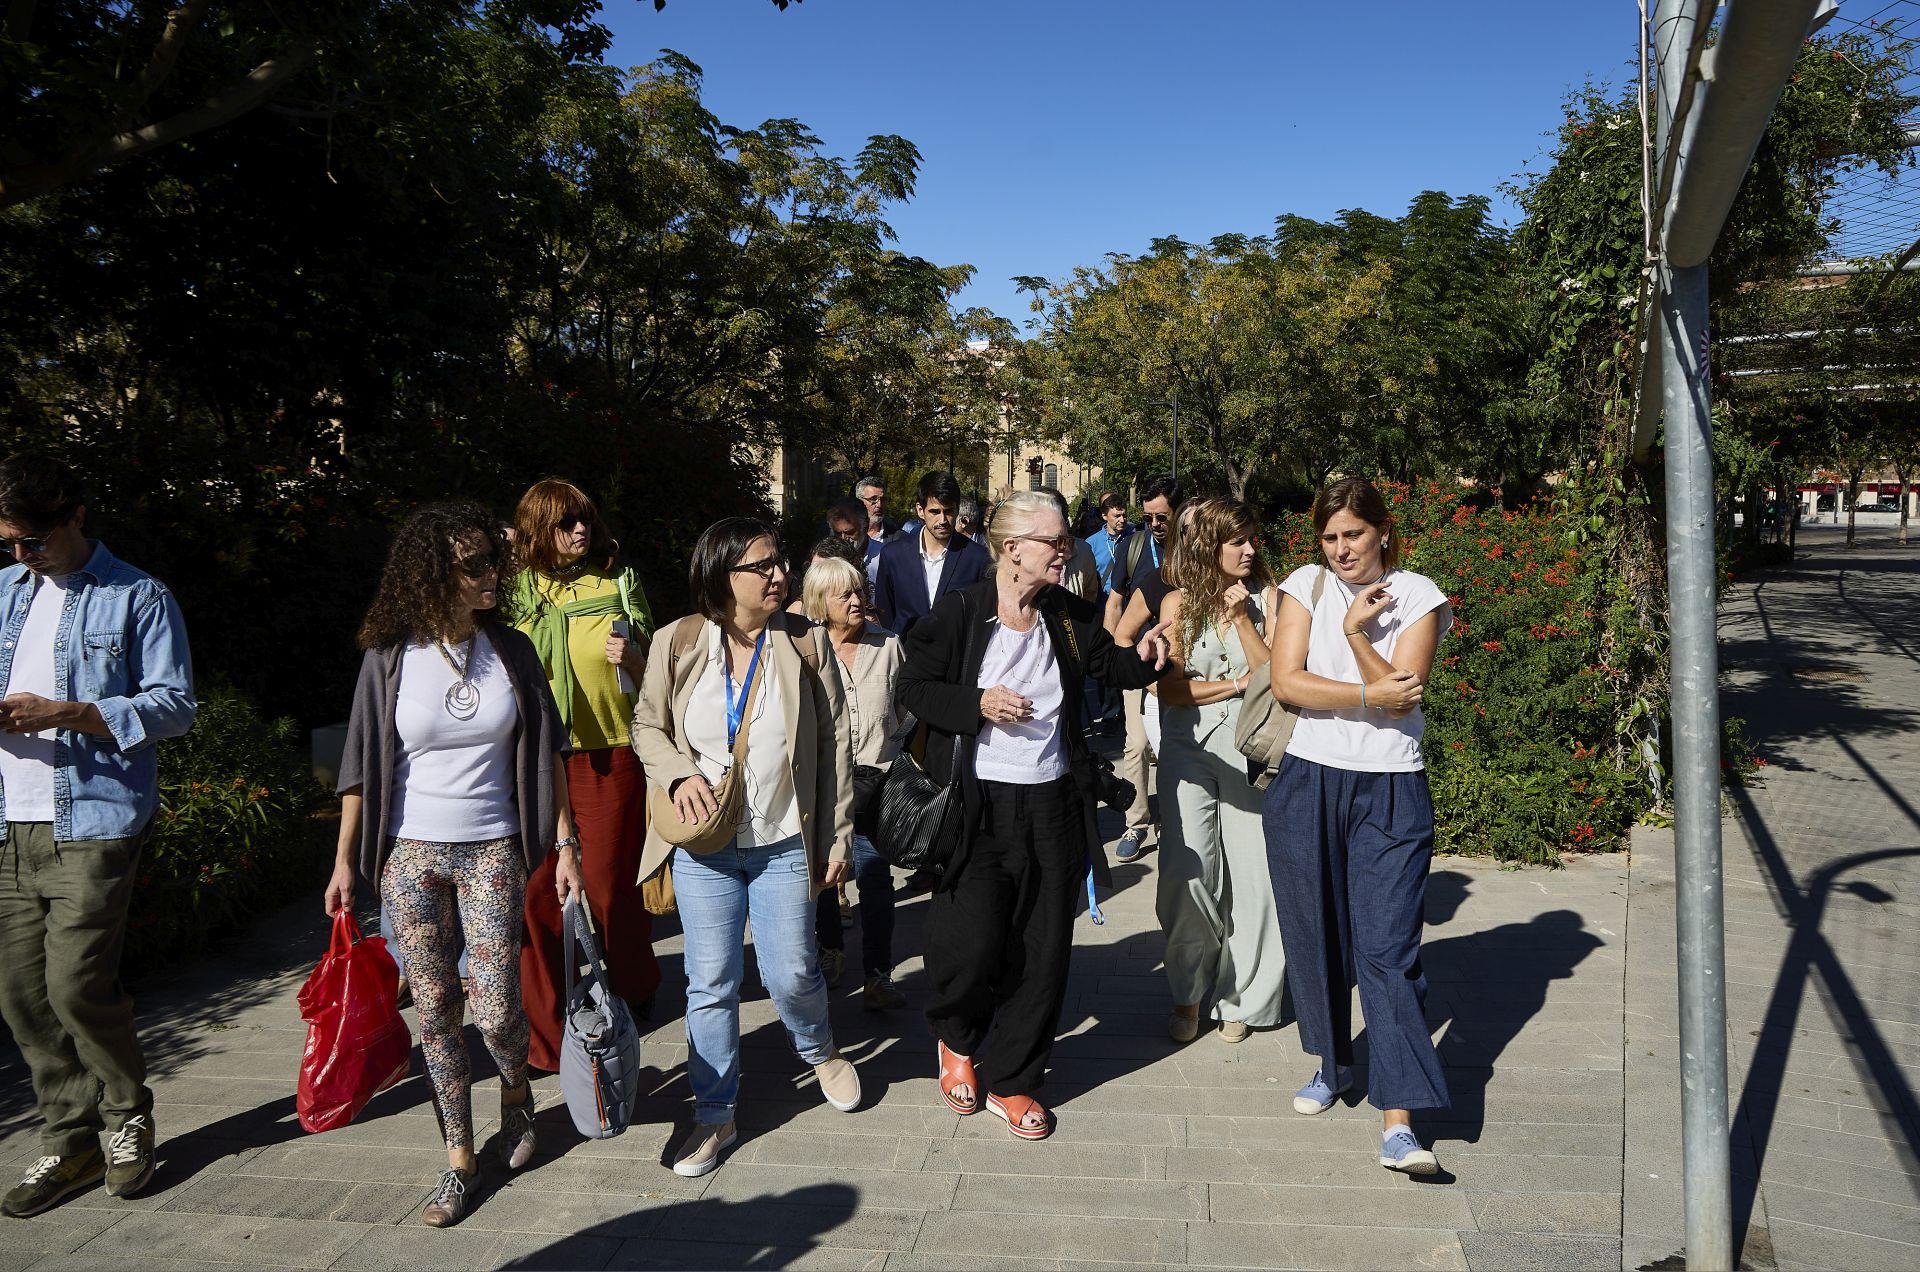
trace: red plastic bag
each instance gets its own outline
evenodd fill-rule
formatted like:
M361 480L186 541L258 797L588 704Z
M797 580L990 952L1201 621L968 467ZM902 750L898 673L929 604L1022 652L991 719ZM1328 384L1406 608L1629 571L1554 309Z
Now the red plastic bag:
M303 1020L310 1024L298 1078L297 1109L301 1125L309 1132L322 1132L349 1124L373 1096L400 1081L409 1073L412 1044L411 1034L398 1009L398 968L382 937L363 938L350 911L336 911L329 949L302 987L297 999Z

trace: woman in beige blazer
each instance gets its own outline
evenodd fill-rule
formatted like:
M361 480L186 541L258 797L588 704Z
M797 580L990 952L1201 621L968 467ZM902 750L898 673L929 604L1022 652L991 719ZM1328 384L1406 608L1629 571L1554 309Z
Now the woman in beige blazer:
M651 825L640 870L644 880L669 856L684 935L689 1078L696 1098L696 1126L675 1154L674 1172L691 1178L712 1171L736 1138L735 1115L739 1084L739 1003L747 922L751 921L759 970L797 1054L814 1068L825 1098L838 1110L852 1111L862 1098L858 1074L834 1047L813 937L814 896L846 877L852 853L852 754L844 692L821 628L783 612L788 572L773 528L752 518L727 518L706 529L696 545L690 567L690 592L701 612L663 627L654 638L635 712L632 739L651 786L666 792L682 821L699 821L717 808L714 792L732 762L736 732L746 727L743 815L732 840L705 856L671 848Z

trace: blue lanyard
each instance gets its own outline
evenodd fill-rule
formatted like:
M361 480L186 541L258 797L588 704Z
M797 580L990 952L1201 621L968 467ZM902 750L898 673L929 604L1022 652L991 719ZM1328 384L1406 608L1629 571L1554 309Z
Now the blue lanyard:
M1160 566L1160 556L1157 541L1152 538L1149 531L1148 545L1152 558L1154 566L1157 570Z
M738 731L743 721L747 697L759 663L767 632L763 629L755 645L753 655L740 688L740 695L737 703L734 696L732 678L723 668L723 679L726 695L728 745L730 750L734 746Z

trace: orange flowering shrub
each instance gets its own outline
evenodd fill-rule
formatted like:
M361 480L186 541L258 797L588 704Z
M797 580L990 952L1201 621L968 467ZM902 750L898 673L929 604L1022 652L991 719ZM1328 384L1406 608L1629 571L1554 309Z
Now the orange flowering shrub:
M1519 511L1476 507L1459 488L1428 481L1409 486L1379 483L1395 518L1405 567L1429 576L1449 595L1455 623L1440 647L1424 699L1425 754L1434 796L1438 850L1488 855L1514 862L1552 862L1565 850L1602 851L1624 846L1625 833L1654 799L1653 783L1636 757L1629 723L1632 707L1627 670L1608 664L1606 648L1647 648L1645 636L1628 630L1630 607L1610 602L1606 574L1544 503ZM1279 574L1318 559L1307 513L1281 515L1266 534Z

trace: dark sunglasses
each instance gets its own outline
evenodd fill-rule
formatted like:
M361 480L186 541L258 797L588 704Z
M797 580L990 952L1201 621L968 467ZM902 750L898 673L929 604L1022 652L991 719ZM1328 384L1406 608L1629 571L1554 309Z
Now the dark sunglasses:
M15 539L0 538L0 546L10 557L19 549L24 549L28 554L37 555L45 553L49 541L44 537L23 537Z
M728 573L737 573L750 572L758 575L764 580L771 581L776 571L784 574L790 572L790 564L784 557L771 557L759 561L739 564L731 568Z
M570 514L560 520L557 524L557 528L563 531L573 531L576 527L589 528L593 525L592 518L584 514Z
M492 553L463 556L457 559L455 564L460 573L468 578L476 580L496 571L498 567L497 559Z

